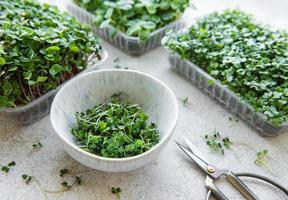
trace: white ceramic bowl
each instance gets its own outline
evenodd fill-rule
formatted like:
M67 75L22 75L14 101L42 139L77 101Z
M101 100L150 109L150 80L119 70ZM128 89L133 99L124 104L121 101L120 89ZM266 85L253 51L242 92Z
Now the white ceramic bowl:
M166 145L171 137L177 122L178 116L178 103L173 93L165 84L153 77L144 73L130 70L123 70L116 69L112 70L101 70L87 73L73 79L63 86L56 95L52 104L50 118L53 128L61 140L64 150L73 158L86 166L103 171L116 172L120 172L134 170L145 165L154 160ZM128 102L139 104L149 116L149 120L156 123L160 133L160 142L152 148L142 154L136 156L125 158L106 158L95 155L85 151L76 145L74 136L71 133L71 129L76 125L74 113L78 111L85 111L97 104L102 103L113 95L120 92L127 94Z

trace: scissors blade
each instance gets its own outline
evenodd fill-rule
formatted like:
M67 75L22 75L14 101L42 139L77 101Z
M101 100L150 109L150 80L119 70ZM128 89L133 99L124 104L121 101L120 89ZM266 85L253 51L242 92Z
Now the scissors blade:
M205 158L201 152L197 149L197 147L192 144L188 139L184 138L184 139L187 144L189 148L189 149L183 146L183 145L176 141L176 142L183 152L196 164L197 164L200 169L204 172L211 178L215 180L216 179L217 179L221 176L227 173L228 170L220 170L215 167L207 162Z
M193 153L188 149L178 142L176 140L176 143L185 154L193 161L194 161L195 165L196 163L198 167L207 174L209 174L208 169L207 171L208 166L206 162L201 159Z
M192 152L193 153L204 162L208 165L207 159L206 158L198 148L193 144L185 137L183 137L183 138L185 142L188 146Z

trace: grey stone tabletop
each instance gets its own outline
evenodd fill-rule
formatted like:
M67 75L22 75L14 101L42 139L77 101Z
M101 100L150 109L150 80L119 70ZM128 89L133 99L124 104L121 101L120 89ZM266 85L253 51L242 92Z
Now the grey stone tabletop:
M19 126L9 122L4 117L0 115L0 164L5 164L13 160L17 163L7 174L0 173L0 200L7 200L111 200L120 198L110 192L111 187L121 187L120 200L199 200L204 199L206 191L204 184L205 176L194 166L186 158L178 149L174 141L181 140L182 135L193 140L199 149L217 166L232 169L236 172L252 172L267 176L288 187L288 133L275 137L268 138L260 136L242 121L229 120L230 117L235 118L226 110L213 101L194 86L171 70L165 51L160 47L138 57L132 57L127 55L104 41L105 48L109 51L109 58L100 68L113 68L113 60L120 57L120 65L151 74L167 84L179 99L180 111L180 118L172 139L156 161L138 170L125 173L107 173L90 169L80 164L68 156L62 149L52 129L48 115L30 126ZM288 29L288 0L273 1L269 0L194 0L197 10L190 10L185 15L184 19L187 24L191 24L193 19L215 10L221 10L225 8L239 8L254 14L258 20L278 28ZM211 133L214 129L218 130L222 136L229 136L234 143L233 147L223 155L212 152L205 143L203 136L207 133ZM245 179L246 183L263 199L270 200L279 200L288 198L276 189L260 182ZM63 179L59 175L59 169L67 168L74 174L81 177L82 184L67 191L60 191ZM255 165L256 152L267 148L270 156L268 162L270 169ZM218 183L228 197L232 199L241 199L241 196L221 179ZM22 174L28 174L36 178L28 186L21 179ZM65 11L66 1L47 0L48 3L55 4ZM32 148L32 143L42 142L43 146L39 151ZM189 97L189 106L183 106L181 99ZM65 180L70 181L68 176Z

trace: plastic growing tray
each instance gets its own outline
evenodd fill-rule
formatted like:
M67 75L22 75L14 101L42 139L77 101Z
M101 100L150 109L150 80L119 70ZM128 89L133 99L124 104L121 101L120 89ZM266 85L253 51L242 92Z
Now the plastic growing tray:
M50 107L54 98L54 97L59 89L68 81L67 79L67 81L58 86L56 89L50 91L43 95L26 105L17 107L15 108L4 108L0 109L0 113L2 114L13 121L18 124L29 124L33 123L46 115L50 112ZM102 54L102 59L98 62L91 66L90 66L70 79L70 80L79 75L97 69L97 67L105 61L108 55L108 53L104 50Z
M191 82L193 82L196 86L230 110L233 113L240 117L254 128L258 130L260 135L265 136L274 136L279 135L285 131L288 127L288 123L283 124L278 127L273 126L272 124L268 122L263 114L257 112L248 104L242 101L237 95L207 73L200 68L194 64L186 60L183 60L176 54L169 53L169 60L171 65L175 67L178 73L186 78Z
M84 9L72 3L68 3L68 12L79 20L80 22L85 23L91 26L95 32L110 43L127 53L133 55L140 55L158 46L160 46L162 38L167 30L173 30L175 31L181 29L184 25L180 19L177 20L155 31L150 34L150 38L145 42L141 42L139 38L129 36L121 32L117 32L116 35L112 36L114 31L111 27L101 29L94 25L93 20L94 16L90 13Z

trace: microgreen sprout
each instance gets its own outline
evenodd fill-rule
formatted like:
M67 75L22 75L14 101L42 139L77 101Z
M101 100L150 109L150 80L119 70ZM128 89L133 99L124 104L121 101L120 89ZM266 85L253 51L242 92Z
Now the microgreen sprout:
M10 170L10 168L15 166L16 164L16 162L14 161L9 162L7 165L4 166L1 166L1 171L5 173L8 173Z
M32 144L32 148L36 150L37 149L39 149L43 147L43 144L40 142Z
M60 177L62 177L67 174L68 174L69 170L66 168L64 168L59 171L60 175Z
M255 161L254 161L256 165L261 166L266 165L266 160L268 157L268 150L264 149L265 150L260 150L262 151L257 152Z
M224 154L224 146L226 149L230 149L232 144L233 144L228 137L224 137L224 138L221 137L219 132L214 129L212 135L210 135L206 134L205 137L206 143L210 148L216 152L218 152L222 154Z
M188 97L186 97L182 99L182 102L183 106L187 106L186 107L190 105L191 104Z
M29 184L33 178L32 176L25 174L23 174L22 177L23 181L24 180L26 184Z
M125 66L125 67L120 64L121 62L119 57L117 57L117 58L113 60L114 66L113 64L113 68L118 69L129 69L129 67Z
M79 176L75 176L75 180L78 185L81 185L82 184L82 180Z
M230 122L234 122L238 123L239 121L239 119L235 118L234 118L231 116L229 116L229 120Z
M275 174L268 161L269 157L268 150L266 149L259 151L256 153L256 158L254 162L257 166L261 167L265 167L269 172L275 175Z
M68 182L64 181L60 184L65 188L71 188L72 185L69 185Z
M121 188L119 187L111 187L110 191L112 191L110 192L114 194L119 198L120 198Z
M82 181L80 177L78 176L74 176L74 179L72 183L68 183L67 181L62 181L61 184L64 189L63 191L70 190L75 184L80 185L81 185Z

